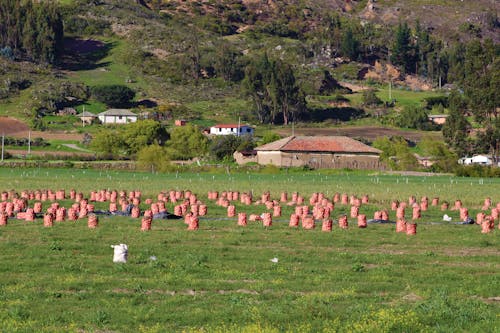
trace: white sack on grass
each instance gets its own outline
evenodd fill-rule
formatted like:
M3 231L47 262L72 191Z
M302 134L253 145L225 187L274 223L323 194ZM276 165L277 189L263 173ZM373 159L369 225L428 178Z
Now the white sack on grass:
M452 217L451 217L446 214L443 216L443 221L447 221L448 222L452 221Z
M128 252L128 246L125 244L121 244L117 245L111 245L111 248L114 248L114 252L113 261L115 263L125 263L127 262Z

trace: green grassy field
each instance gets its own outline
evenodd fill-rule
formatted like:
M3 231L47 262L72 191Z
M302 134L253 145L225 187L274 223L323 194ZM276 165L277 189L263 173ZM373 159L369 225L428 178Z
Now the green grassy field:
M225 210L208 201L206 195L209 190L228 190L253 191L256 199L267 189L276 200L281 191L299 191L306 199L314 192L324 192L330 199L335 192L370 196L370 204L361 206L361 212L371 216L375 210L386 207L392 199L406 200L409 195L439 197L443 200L461 199L474 217L487 195L495 202L500 201L500 179L457 178L444 176L414 177L347 172L295 172L274 174L180 173L161 175L134 172L40 169L12 170L0 169L0 190L77 189L89 197L89 191L102 189L143 190L143 199L154 198L159 191L189 189L208 205L208 216L200 219L200 231L188 232L182 220L153 221L152 232L140 232L140 220L126 217L100 217L99 229L89 231L85 221L56 223L53 228L43 228L41 221L29 222L10 220L8 225L0 228L0 326L4 332L88 332L457 332L497 332L500 325L498 298L499 294L499 231L481 235L480 227L455 225L441 221L443 212L434 207L423 213L416 236L395 233L393 224L369 225L367 229L358 229L353 218L347 231L334 226L332 233L321 232L321 225L310 231L288 228L288 218L294 207L283 205L283 217L274 219L272 228L264 229L260 223L252 222L245 228L236 226L236 219L225 218ZM129 247L129 263L113 265L111 244L127 243ZM235 210L259 214L267 210L261 205L243 206L237 202ZM348 211L348 206L336 205L332 218ZM96 209L107 209L107 203L96 203ZM447 211L457 221L459 213ZM71 201L62 201L63 206L69 206Z
M391 88L391 94L392 98L396 101L396 106L401 107L406 107L410 106L421 107L423 102L425 98L430 97L442 95L438 92L414 91L397 88ZM389 89L387 85L383 87L378 87L376 94L382 101L386 102L390 102L389 95ZM362 93L355 93L353 94L345 96L355 105L362 105Z

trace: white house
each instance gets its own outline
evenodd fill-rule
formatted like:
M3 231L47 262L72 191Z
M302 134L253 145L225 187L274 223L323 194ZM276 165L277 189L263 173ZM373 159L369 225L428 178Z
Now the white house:
M129 110L125 109L110 109L97 115L100 121L104 124L125 124L137 121L138 116L134 113Z
M476 164L481 165L486 165L488 166L493 164L493 162L491 158L487 156L483 155L477 155L470 158L466 157L465 158L461 158L458 162L459 164L468 165Z
M219 124L214 126L210 127L210 134L213 135L235 135L239 136L246 135L253 136L254 132L254 130L251 126L247 125L229 124Z

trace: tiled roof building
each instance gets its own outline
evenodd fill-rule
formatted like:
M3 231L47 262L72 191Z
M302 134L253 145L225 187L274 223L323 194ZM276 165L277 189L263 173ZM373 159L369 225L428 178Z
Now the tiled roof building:
M308 166L314 168L340 168L363 169L376 169L380 168L379 160L381 151L348 137L342 136L291 136L256 148L257 154L257 162L264 165L271 164L282 167L303 166Z

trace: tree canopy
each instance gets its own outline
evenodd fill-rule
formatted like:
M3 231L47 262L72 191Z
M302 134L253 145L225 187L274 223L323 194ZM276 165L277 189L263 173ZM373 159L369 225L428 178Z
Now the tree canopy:
M208 151L208 139L203 135L198 127L194 125L188 124L189 125L176 127L170 132L170 139L167 145L167 149L169 156L172 160L186 160L202 156Z
M295 115L305 108L305 100L296 80L292 66L280 60L276 60L270 61L265 53L264 55L255 60L248 65L245 72L245 76L244 85L246 93L251 97L255 105L256 115L261 123L275 123L279 121L286 125L293 119Z
M92 97L98 101L103 103L110 107L123 107L128 105L135 96L135 91L128 87L123 85L99 85L91 88L91 93Z
M168 140L169 136L164 127L158 122L151 120L143 120L125 125L119 125L113 128L104 128L99 131L91 141L91 147L100 153L117 156L132 157L139 151L146 146L154 144L163 145Z
M37 62L51 63L55 62L62 49L63 37L63 25L61 15L56 3L13 0L1 0L0 5L0 48L8 47L13 51L13 55L23 58L27 58Z

